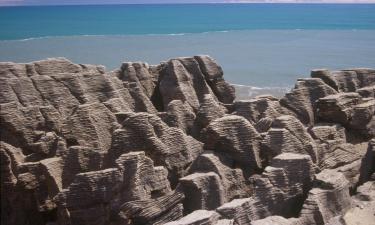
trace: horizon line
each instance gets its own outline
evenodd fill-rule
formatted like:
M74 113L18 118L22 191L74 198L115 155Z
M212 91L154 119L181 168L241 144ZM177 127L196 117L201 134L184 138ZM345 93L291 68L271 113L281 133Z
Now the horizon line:
M315 5L322 4L326 5L333 4L348 5L359 4L363 5L368 4L375 4L375 2L354 2L356 1L350 2L318 2L314 1L308 2L269 2L256 1L252 2L187 2L165 3L117 3L99 4L95 4L91 3L85 4L80 3L78 4L73 4L69 3L65 4L20 4L22 5L16 4L9 4L1 5L0 3L0 7L22 7L45 6L98 6L121 5L202 5L206 4L215 5L225 5L223 4L231 5L244 4L242 5L251 4L288 4L292 5L303 4L308 4Z

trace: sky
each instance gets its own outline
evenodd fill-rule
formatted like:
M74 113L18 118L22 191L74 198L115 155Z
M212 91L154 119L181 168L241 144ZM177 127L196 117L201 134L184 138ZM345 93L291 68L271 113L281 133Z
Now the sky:
M87 4L132 4L139 3L137 4L158 3L253 3L257 2L278 3L375 3L375 0L0 0L0 6L6 6L10 5L14 6L21 5L64 5Z

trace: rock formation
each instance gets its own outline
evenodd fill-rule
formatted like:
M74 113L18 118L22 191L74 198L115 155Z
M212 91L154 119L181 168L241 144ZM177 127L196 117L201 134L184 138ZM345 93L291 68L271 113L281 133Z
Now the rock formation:
M362 68L334 71L321 69L312 71L311 78L300 79L292 90L280 99L267 95L245 100L235 100L234 88L224 80L222 68L208 55L172 59L155 66L142 62L125 62L116 70L109 72L101 66L75 64L64 58L57 58L28 63L0 62L0 87L1 224L7 225L163 225L246 225L281 224L285 225L336 224L369 224L374 221L375 205L374 181L375 177L375 70Z

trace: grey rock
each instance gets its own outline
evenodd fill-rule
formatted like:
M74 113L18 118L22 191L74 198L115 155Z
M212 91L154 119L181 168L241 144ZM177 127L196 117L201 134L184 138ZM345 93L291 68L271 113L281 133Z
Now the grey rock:
M230 201L236 198L240 198L249 197L251 194L251 187L248 181L246 181L245 177L241 169L235 169L231 168L232 161L228 159L219 153L212 152L206 151L197 158L192 165L189 170L189 174L192 173L199 172L201 173L214 172L219 175L222 184L224 188L226 199Z
M275 118L270 128L266 134L262 142L263 154L269 162L273 157L282 153L291 152L289 153L309 154L315 164L318 162L318 152L316 143L307 131L303 124L299 120L292 116L282 116Z
M267 119L271 121L269 124L270 125L274 119L282 115L292 114L293 113L280 105L279 100L271 96L259 96L250 100L246 100L238 101L234 102L234 106L235 110L233 114L245 117L247 119L252 123L253 123L259 132L265 132L271 127L264 124L264 119Z
M205 55L200 55L202 56L196 56L194 57L198 62L207 82L210 86L220 102L224 103L229 104L233 102L235 98L235 91L234 87L227 83L223 78L223 72L222 68L218 65L216 61L209 56Z
M323 170L322 172L316 175L316 179L314 182L314 188L310 190L307 199L306 199L300 214L300 218L304 221L305 224L316 224L318 225L328 223L331 219L335 217L343 214L347 212L351 207L352 203L349 192L349 183L346 179L344 175L341 173L330 170Z
M283 217L279 216L271 216L263 219L254 221L249 224L254 225L296 225L300 224L298 220L299 219L293 218L287 219Z
M119 215L121 222L118 224L124 224L145 225L149 224L158 225L166 224L167 222L179 219L183 216L183 208L181 203L184 197L181 193L175 192L153 199L133 201L125 203L121 206Z
M208 85L197 61L193 58L176 58L168 61L165 66L161 72L159 79L159 88L161 95L164 108L166 108L171 101L176 100L180 100L187 103L196 111L198 110L199 106L203 99L206 94L210 94L217 99L211 89Z
M121 69L121 73L120 78L121 80L129 82L129 83L134 82L139 86L142 88L142 92L145 93L148 98L152 98L150 97L154 94L155 86L156 88L157 77L154 77L152 71L150 74L150 69L148 64L147 63L137 62L133 63L131 62L127 62L122 64Z
M298 119L300 119L302 123L312 125L315 123L316 101L320 98L337 93L338 92L326 84L320 79L316 78L310 78L308 79L299 79L296 84L294 88L281 99L280 100L280 104L285 107L292 111L296 114Z
M214 211L201 210L197 210L177 221L167 223L164 225L216 225L219 220L219 214Z
M375 100L372 98L363 98L357 93L341 93L334 95L327 96L318 100L317 103L317 115L322 121L339 123L351 129L355 130L360 133L366 137L373 137L375 134L375 120L374 116L375 112Z
M371 175L375 172L375 141L374 139L369 142L367 151L366 152L361 161L360 176L360 183L364 183L369 180L371 179Z
M347 142L345 129L342 125L338 124L330 123L320 123L322 124L317 124L309 129L309 132L314 139L321 143L325 143L331 141L336 141L340 143L344 143Z
M122 128L115 130L113 134L112 146L108 153L107 165L109 166L113 165L114 161L122 154L134 151L145 151L148 156L152 159L157 166L163 166L167 168L169 172L170 180L176 183L179 178L185 175L185 170L202 151L202 143L187 135L181 130L177 128L171 127L164 123L160 118L155 115L146 113L137 113L133 114L129 114L122 124Z
M180 100L172 100L168 105L165 114L160 116L166 124L170 125L169 126L178 128L184 131L186 134L191 135L195 133L195 122L196 116L192 108L185 101L185 103Z
M211 210L215 209L221 205L226 202L226 198L224 188L221 183L220 178L217 174L213 172L207 173L195 173L187 176L180 179L179 186L185 196L184 205L184 209L185 213L190 213L196 210L203 209L207 210Z
M370 86L361 88L356 90L357 94L358 93L364 98L372 97L373 99L375 96L375 84L374 86Z
M209 55L173 59L151 66L144 62L123 63L120 69L108 72L102 66L75 64L64 58L55 58L29 63L0 63L1 175L1 223L7 225L44 224L121 225L160 224L291 224L295 225L369 223L373 222L374 202L373 183L375 179L373 141L368 142L375 134L374 100L375 70L362 68L337 71L318 70L311 73L314 78L299 80L293 90L280 100L271 96L259 96L250 100L234 102L234 88L224 80L222 68ZM323 171L314 178L314 172Z
M204 136L204 148L208 150L212 150L226 154L230 158L232 159L242 167L252 170L256 170L262 167L259 154L261 137L249 121L242 117L233 115L227 115L223 117L212 121L206 129Z
M252 202L250 198L245 198L241 199L236 199L223 205L216 209L217 212L225 218L232 219L234 220L234 223L239 225L250 224L254 215L251 215L251 207Z
M313 70L311 73L311 77L316 78L320 78L326 83L336 90L336 91L345 92L354 92L359 88L361 84L357 74L355 71L339 71L317 70Z

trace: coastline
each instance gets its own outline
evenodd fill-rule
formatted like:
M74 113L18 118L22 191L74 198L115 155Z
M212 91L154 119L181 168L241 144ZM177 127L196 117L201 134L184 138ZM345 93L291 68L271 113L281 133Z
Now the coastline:
M109 70L116 68L124 61L146 61L152 64L156 64L165 59L189 55L204 54L214 55L225 71L226 78L230 83L261 88L289 89L297 78L308 76L311 68L325 68L333 70L355 67L375 67L375 45L375 30L250 30L178 35L130 35L108 36L76 36L44 38L21 41L0 41L0 61L27 62L46 58L63 56L75 62L86 64L103 64Z

